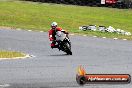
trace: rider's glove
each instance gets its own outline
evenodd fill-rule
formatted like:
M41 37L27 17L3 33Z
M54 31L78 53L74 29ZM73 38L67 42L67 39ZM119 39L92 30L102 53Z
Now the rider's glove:
M53 43L57 42L55 41L57 40L52 40Z

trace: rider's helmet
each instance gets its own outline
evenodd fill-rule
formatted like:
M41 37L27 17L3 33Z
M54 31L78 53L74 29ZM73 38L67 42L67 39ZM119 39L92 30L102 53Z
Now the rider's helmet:
M57 26L57 22L52 22L51 25L51 27L53 30L56 29Z

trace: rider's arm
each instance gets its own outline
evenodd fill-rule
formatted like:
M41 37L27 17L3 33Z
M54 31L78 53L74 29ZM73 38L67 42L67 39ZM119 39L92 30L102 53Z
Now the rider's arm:
M60 30L66 34L70 34L68 32L62 29L63 30Z
M60 31L61 31L65 33L66 34L70 34L68 32L64 30L60 27L56 27L58 28L55 30Z
M49 40L52 41L53 41L52 30L50 30L49 33Z

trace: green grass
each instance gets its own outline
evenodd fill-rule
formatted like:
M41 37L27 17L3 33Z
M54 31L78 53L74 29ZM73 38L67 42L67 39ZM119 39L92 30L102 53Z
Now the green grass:
M0 0L1 1L21 1L19 0Z
M23 53L11 51L0 51L0 58L11 58L20 57L24 57L25 55Z
M125 36L112 33L104 33L87 31L83 32L84 31L79 31L78 27L84 25L94 24L97 25L112 26L115 28L119 28L132 33L132 9L122 9L99 7L95 7L79 6L67 5L51 4L43 3L45 4L40 3L30 2L13 1L11 2L5 1L7 2L0 2L0 26L5 26L19 28L37 30L47 31L51 28L50 27L51 22L55 21L58 22L61 27L69 31L70 32L77 33L81 34L94 35L102 37L103 36L110 37L114 38L113 37L123 38L132 39L132 36Z

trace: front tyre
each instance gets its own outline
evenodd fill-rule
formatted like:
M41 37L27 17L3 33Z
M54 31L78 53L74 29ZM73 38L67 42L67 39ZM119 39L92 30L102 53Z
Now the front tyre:
M65 49L66 47L65 51L67 54L68 55L72 55L71 46L71 44L69 43L65 43Z
M66 53L68 54L66 55L72 55L72 52L70 51Z

